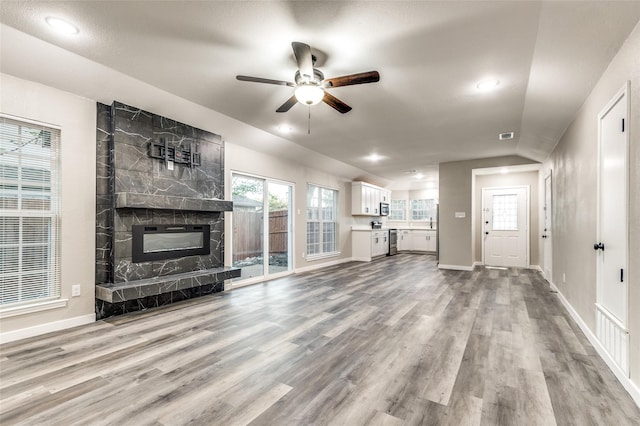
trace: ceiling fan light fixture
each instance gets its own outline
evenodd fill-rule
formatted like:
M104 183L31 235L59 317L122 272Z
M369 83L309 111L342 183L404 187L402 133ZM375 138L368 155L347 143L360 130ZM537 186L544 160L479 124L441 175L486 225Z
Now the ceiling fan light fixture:
M296 88L294 93L297 100L301 103L307 105L315 105L322 101L324 94L324 90L320 86L314 85L308 84L310 85L302 85Z

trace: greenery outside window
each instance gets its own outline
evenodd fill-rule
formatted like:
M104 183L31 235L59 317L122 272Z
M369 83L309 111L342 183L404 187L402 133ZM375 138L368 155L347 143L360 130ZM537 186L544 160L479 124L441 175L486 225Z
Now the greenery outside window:
M307 255L312 256L335 253L337 249L337 209L338 191L331 189L309 184L307 191Z

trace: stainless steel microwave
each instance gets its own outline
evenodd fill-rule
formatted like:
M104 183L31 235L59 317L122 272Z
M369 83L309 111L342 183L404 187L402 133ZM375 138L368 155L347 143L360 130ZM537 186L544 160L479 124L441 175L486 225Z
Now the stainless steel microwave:
M389 214L389 204L387 203L380 203L380 216L388 216Z

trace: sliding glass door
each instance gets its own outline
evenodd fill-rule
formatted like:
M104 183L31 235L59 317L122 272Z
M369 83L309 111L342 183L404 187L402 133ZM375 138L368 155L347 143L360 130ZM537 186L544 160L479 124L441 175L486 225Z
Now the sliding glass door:
M291 184L248 175L232 173L232 191L234 206L232 217L233 228L232 245L233 266L241 268L241 277L233 281L257 280L261 278L290 272L292 268L292 200L293 188Z

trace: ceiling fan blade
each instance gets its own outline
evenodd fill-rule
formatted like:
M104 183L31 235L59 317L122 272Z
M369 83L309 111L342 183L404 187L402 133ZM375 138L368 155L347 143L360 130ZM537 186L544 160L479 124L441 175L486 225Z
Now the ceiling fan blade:
M370 71L361 73L338 77L326 79L324 81L325 87L336 87L352 85L369 83L378 82L380 78L378 71Z
M335 109L341 113L344 114L348 112L353 108L346 104L345 103L329 93L325 91L324 97L323 97L322 101L328 105Z
M296 42L292 42L292 46L299 71L301 76L306 76L310 79L314 78L313 66L313 62L311 50L310 46L304 43Z
M276 112L281 113L289 111L294 105L298 102L296 96L295 98L295 94L276 110Z
M244 81L262 83L272 84L277 85L283 85L291 87L295 87L294 83L278 80L277 80L255 77L240 75L236 75L237 80Z

